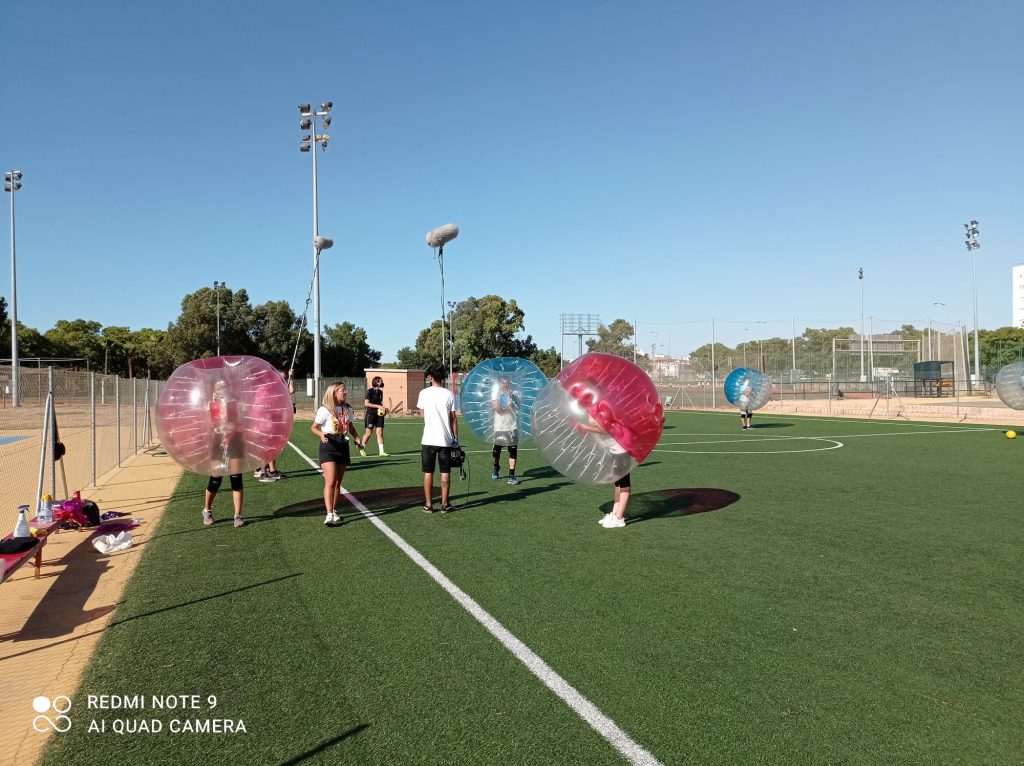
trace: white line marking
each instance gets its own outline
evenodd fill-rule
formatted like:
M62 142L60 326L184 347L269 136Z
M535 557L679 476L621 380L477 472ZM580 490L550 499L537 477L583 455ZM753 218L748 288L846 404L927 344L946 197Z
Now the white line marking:
M654 755L639 744L549 666L534 652L449 579L429 561L362 504L357 498L342 487L341 492L352 505L433 579L553 692L631 763L640 766L663 766ZM289 440L289 445L312 466L317 467L316 463Z
M817 441L829 443L833 446L804 449L774 450L700 450L668 449L657 446L652 452L682 453L691 454L734 454L738 455L751 454L755 455L792 454L834 450L845 446L841 441L820 437L786 437L790 440ZM732 439L724 440L688 443L693 445L742 443L751 444L756 442L779 441L780 439ZM674 446L688 446L687 442L673 445Z

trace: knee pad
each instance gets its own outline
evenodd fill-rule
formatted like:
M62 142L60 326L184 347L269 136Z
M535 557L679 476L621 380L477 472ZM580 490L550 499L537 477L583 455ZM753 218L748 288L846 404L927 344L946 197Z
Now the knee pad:
M212 493L216 493L220 488L222 481L223 477L219 476L211 476L208 481L207 490Z
M229 476L231 489L234 491L241 491L243 488L243 480L241 474L233 474Z
M508 451L510 459L514 460L517 459L517 446L509 446Z
M502 449L501 445L492 445L492 457L496 464L500 458L501 450ZM511 447L510 452L511 454Z

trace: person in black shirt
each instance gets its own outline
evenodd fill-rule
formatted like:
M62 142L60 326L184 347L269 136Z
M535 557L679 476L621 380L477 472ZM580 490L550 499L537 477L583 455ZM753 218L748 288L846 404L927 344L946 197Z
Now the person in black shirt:
M384 421L387 409L383 406L383 396L384 380L379 376L375 376L371 382L371 386L366 392L364 401L365 415L365 432L362 438L363 446L367 445L371 432L375 432L380 457L388 457L389 453L385 452L384 439ZM365 449L360 449L361 456L366 456Z

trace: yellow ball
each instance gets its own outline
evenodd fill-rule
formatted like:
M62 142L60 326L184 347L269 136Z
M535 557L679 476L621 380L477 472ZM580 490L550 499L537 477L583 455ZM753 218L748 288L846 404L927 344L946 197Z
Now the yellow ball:
M1016 432L1012 430L1008 430L1005 435L1006 435L1006 438L1010 439L1014 439L1018 436Z

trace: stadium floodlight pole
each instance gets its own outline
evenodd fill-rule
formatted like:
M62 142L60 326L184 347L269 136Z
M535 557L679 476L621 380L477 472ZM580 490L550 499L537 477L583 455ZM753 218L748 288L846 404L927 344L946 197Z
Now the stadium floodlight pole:
M313 338L314 342L314 363L313 378L314 409L320 402L321 354L320 293L319 258L321 250L330 247L316 244L322 239L318 231L318 175L316 145L320 145L322 151L326 151L330 138L328 134L319 132L331 126L330 112L334 102L324 101L319 108L314 108L309 104L298 104L300 115L300 130L311 132L303 135L300 144L300 151L312 153L314 270L313 280L315 333Z
M861 327L860 350L860 381L865 382L864 363L864 344L865 340L864 331L864 284L863 267L859 268L859 278L861 289Z
M980 384L981 379L980 372L979 337L978 308L976 266L975 250L980 249L978 220L971 220L969 224L964 224L967 250L971 253L972 261L973 291L974 346L974 379L976 384Z
M19 170L11 170L4 173L4 191L10 193L11 269L11 313L10 317L11 331L11 397L12 407L20 407L19 365L17 327L16 247L15 224L15 192L23 187L19 180L24 176Z
M221 343L220 342L220 332L221 328L220 321L220 291L222 287L226 287L226 283L215 280L214 283L214 288L216 295L216 355L220 356Z

